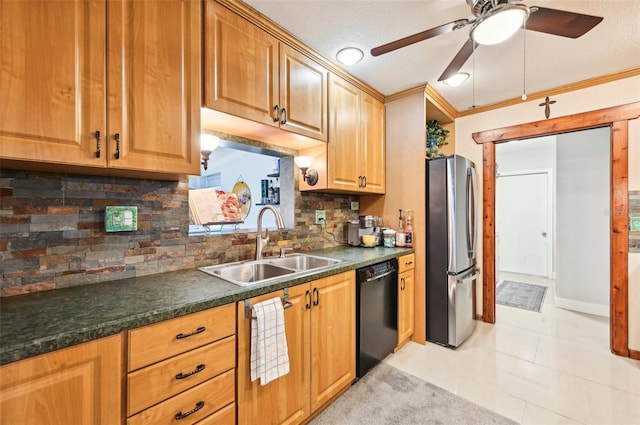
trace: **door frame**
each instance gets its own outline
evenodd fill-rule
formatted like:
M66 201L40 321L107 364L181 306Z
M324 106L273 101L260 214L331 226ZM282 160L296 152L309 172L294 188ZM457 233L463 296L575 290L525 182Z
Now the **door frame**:
M610 348L614 354L627 357L640 358L640 351L629 350L628 341L628 239L629 235L628 222L628 143L629 121L640 118L640 101L623 105L496 129L473 133L471 138L483 148L483 321L495 324L495 174L496 170L495 155L495 144L517 139L524 139L608 126L611 130L611 178L610 205L611 214L610 237L611 252L610 263Z
M546 174L547 178L547 208L546 215L548 228L547 231L547 238L546 247L547 251L546 255L547 267L545 277L551 279L553 272L553 266L554 248L553 240L554 236L553 219L553 213L555 206L553 199L553 170L549 168L545 168L543 169L521 170L509 172L498 172L496 177L509 177L536 174Z

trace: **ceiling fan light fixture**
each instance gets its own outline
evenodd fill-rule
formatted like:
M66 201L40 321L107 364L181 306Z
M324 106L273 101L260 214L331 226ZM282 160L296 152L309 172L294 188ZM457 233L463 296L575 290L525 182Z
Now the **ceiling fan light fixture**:
M468 79L470 75L468 73L460 72L447 79L443 80L443 82L447 85L451 87L457 87L461 85L462 83Z
M513 36L526 20L529 15L529 9L526 5L504 4L496 7L477 19L470 30L470 38L477 43L483 45L494 45L502 42Z
M340 63L348 66L353 65L359 62L363 59L364 55L363 51L357 48L353 47L349 47L339 50L336 55L336 58Z

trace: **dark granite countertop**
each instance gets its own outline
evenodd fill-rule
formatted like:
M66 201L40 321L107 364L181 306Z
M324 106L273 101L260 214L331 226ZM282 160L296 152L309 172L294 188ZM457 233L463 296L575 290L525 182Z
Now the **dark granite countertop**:
M195 269L163 273L89 285L54 290L0 299L0 365L146 325L300 284L345 271L362 267L413 252L412 249L378 247L374 248L356 248L343 246L307 253L341 259L346 261L317 272L311 271L291 277L283 277L259 285L244 287L235 285Z

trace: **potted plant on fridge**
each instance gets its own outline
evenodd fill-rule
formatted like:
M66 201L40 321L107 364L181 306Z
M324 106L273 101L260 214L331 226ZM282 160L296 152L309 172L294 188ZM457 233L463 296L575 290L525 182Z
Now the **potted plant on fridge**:
M445 129L435 120L428 120L426 127L426 157L430 159L443 156L443 154L440 150L440 147L448 144L447 138L450 131Z

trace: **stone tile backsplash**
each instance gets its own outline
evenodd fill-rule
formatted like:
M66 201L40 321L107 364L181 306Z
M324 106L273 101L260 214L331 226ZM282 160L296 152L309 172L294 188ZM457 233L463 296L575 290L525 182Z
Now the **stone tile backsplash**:
M0 173L0 296L6 296L113 280L156 273L248 259L255 255L255 232L206 236L188 236L188 187L186 181L174 182L20 171L2 169ZM350 210L350 202L358 200L358 196L296 192L296 229L270 233L272 238L265 250L265 255L276 255L280 247L285 246L300 250L314 249L337 245L333 237L314 224L316 208L327 210L328 229L340 242L345 240L343 225L348 219L357 218L357 213ZM104 208L111 205L138 206L138 231L107 233L104 229Z

